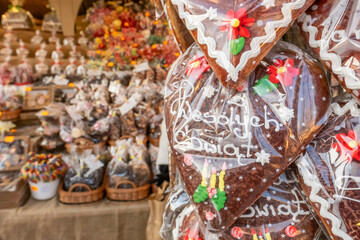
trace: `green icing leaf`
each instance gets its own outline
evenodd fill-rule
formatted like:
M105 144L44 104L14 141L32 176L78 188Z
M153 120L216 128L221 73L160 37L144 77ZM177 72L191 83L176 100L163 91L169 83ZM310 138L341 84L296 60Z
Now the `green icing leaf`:
M207 187L205 187L201 185L199 185L197 189L193 195L194 202L199 203L200 203L206 200L208 197Z
M230 52L234 55L235 55L239 54L242 50L244 46L245 42L245 38L243 37L241 37L237 39L231 40L230 45Z
M225 191L221 191L217 188L216 187L217 193L215 198L215 195L212 199L212 201L217 211L219 211L224 208L225 204L225 203L227 199Z
M253 87L255 91L255 94L257 94L260 96L262 96L270 92L273 92L276 88L277 90L278 85L274 83L273 83L269 80L269 76L267 74L266 76L260 79L257 84Z

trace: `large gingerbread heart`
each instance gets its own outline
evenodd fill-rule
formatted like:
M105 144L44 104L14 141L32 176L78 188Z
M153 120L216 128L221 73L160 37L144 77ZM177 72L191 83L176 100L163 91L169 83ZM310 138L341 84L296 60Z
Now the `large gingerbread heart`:
M226 0L222 1L208 0L170 0L177 9L180 17L184 22L186 26L203 50L207 59L216 75L224 85L233 87L241 85L260 62L292 24L294 20L304 12L315 0L262 0L258 1L248 0Z
M268 190L264 192L260 198L229 228L223 232L218 234L214 234L208 231L204 225L199 221L194 207L190 205L190 201L183 189L182 185L176 187L169 197L169 201L165 209L165 221L162 228L162 234L164 239L171 240L196 239L197 240L233 240L238 239L245 240L262 239L269 240L273 239L296 240L311 240L316 239L319 229L318 225L309 210L301 195L297 177L295 175L295 171L287 171L278 178ZM215 216L208 212L209 219Z
M356 103L355 99L350 100L351 96L349 94L347 98L340 98L337 102L332 104L332 113L327 124L319 134L309 145L306 150L306 155L296 162L299 169L301 185L311 204L315 211L321 219L332 239L345 240L360 239L360 131L360 106Z
M358 1L338 0L319 0L298 19L298 23L309 45L314 51L327 68L331 71L344 88L360 100L360 24L358 15L360 8Z
M165 96L165 113L168 136L173 158L179 170L186 189L199 212L203 222L208 222L211 231L220 231L230 226L273 182L295 159L312 139L325 121L330 100L329 86L324 73L318 62L293 45L283 42L277 44L241 87L237 90L224 87L212 72L199 47L194 45L183 55L169 73ZM206 215L209 211L218 217L208 221Z

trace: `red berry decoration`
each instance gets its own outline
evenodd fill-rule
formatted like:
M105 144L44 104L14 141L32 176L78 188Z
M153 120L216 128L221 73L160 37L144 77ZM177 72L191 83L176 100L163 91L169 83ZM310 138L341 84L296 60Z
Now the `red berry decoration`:
M291 225L287 227L286 226L285 233L287 236L292 238L293 237L297 236L298 234L298 230L293 226Z
M243 232L241 228L237 227L233 227L231 230L231 234L234 238L239 239L243 236Z
M187 166L191 166L193 162L193 158L192 155L188 154L187 155L186 154L184 158L184 162Z

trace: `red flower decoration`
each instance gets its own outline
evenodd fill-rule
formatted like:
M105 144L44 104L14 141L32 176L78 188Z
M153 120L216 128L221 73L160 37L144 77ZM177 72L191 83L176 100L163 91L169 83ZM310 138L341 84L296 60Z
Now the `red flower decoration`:
M197 236L195 237L191 237L190 234L190 229L187 230L187 234L188 235L184 236L184 240L203 240L201 238Z
M270 74L269 79L272 83L276 83L276 84L280 82L286 87L292 85L293 81L293 78L299 75L300 75L300 71L298 68L294 68L294 61L291 59L287 59L284 64L283 60L278 59L274 59L274 65L270 66L267 68L267 72Z
M360 145L357 139L354 131L350 130L347 136L345 133L341 133L336 135L336 138L338 142L334 143L333 147L336 151L340 152L340 155L345 155L348 157L347 161L351 161L354 159L358 161L360 161Z
M254 24L255 20L254 18L247 18L247 12L245 8L241 8L235 12L232 9L228 11L226 15L224 20L222 21L222 25L219 27L220 31L224 31L228 32L228 35L229 39L236 39L239 37L237 36L248 38L250 37L250 33L248 29L245 27L250 27Z
M192 77L196 79L200 79L201 78L203 73L207 72L210 68L210 66L206 60L204 56L196 58L194 60L190 62L186 69L186 75L190 77Z

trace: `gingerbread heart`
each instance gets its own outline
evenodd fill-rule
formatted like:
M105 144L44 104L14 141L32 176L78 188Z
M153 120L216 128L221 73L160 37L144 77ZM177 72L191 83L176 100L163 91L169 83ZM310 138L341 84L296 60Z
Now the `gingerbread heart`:
M273 239L296 240L311 240L316 239L319 227L309 210L305 202L302 198L298 184L298 180L294 171L285 171L273 184L234 224L223 232L218 234L214 234L208 231L205 226L199 221L194 207L190 205L190 200L180 184L170 196L169 201L165 210L165 222L162 229L163 238L170 240L197 239L198 240L229 240L240 239L245 240L262 239L269 240ZM208 218L212 218L217 217L208 212Z
M237 87L241 85L260 62L276 43L285 33L292 24L294 20L304 12L315 0L262 0L258 1L248 0L228 0L224 1L204 0L171 0L172 4L177 8L178 14L184 23L204 52L207 59L216 75L225 86Z
M229 227L240 215L244 213L296 158L319 130L326 120L330 97L328 82L319 63L291 43L279 42L250 76L244 84L236 90L225 88L214 75L197 44L192 46L180 59L169 74L165 96L165 111L167 131L173 158L184 182L186 190L199 212L203 222L208 222L211 231L220 231ZM217 215L209 222L206 216L207 211Z
M360 131L360 106L356 103L355 99L350 100L351 96L347 94L348 98L341 98L331 105L332 113L327 124L315 139L309 144L303 157L296 162L299 169L301 185L311 204L315 211L322 221L332 239L340 240L345 240L360 239Z
M169 25L171 29L176 42L181 52L185 52L194 42L194 40L192 36L188 30L187 29L184 23L182 22L177 13L176 10L171 2L171 0L166 0L166 2L165 6L167 19L169 20Z
M360 27L358 13L360 10L360 6L357 1L339 0L319 0L298 19L298 23L309 45L315 52L324 65L333 73L336 78L347 91L353 94L360 101Z

